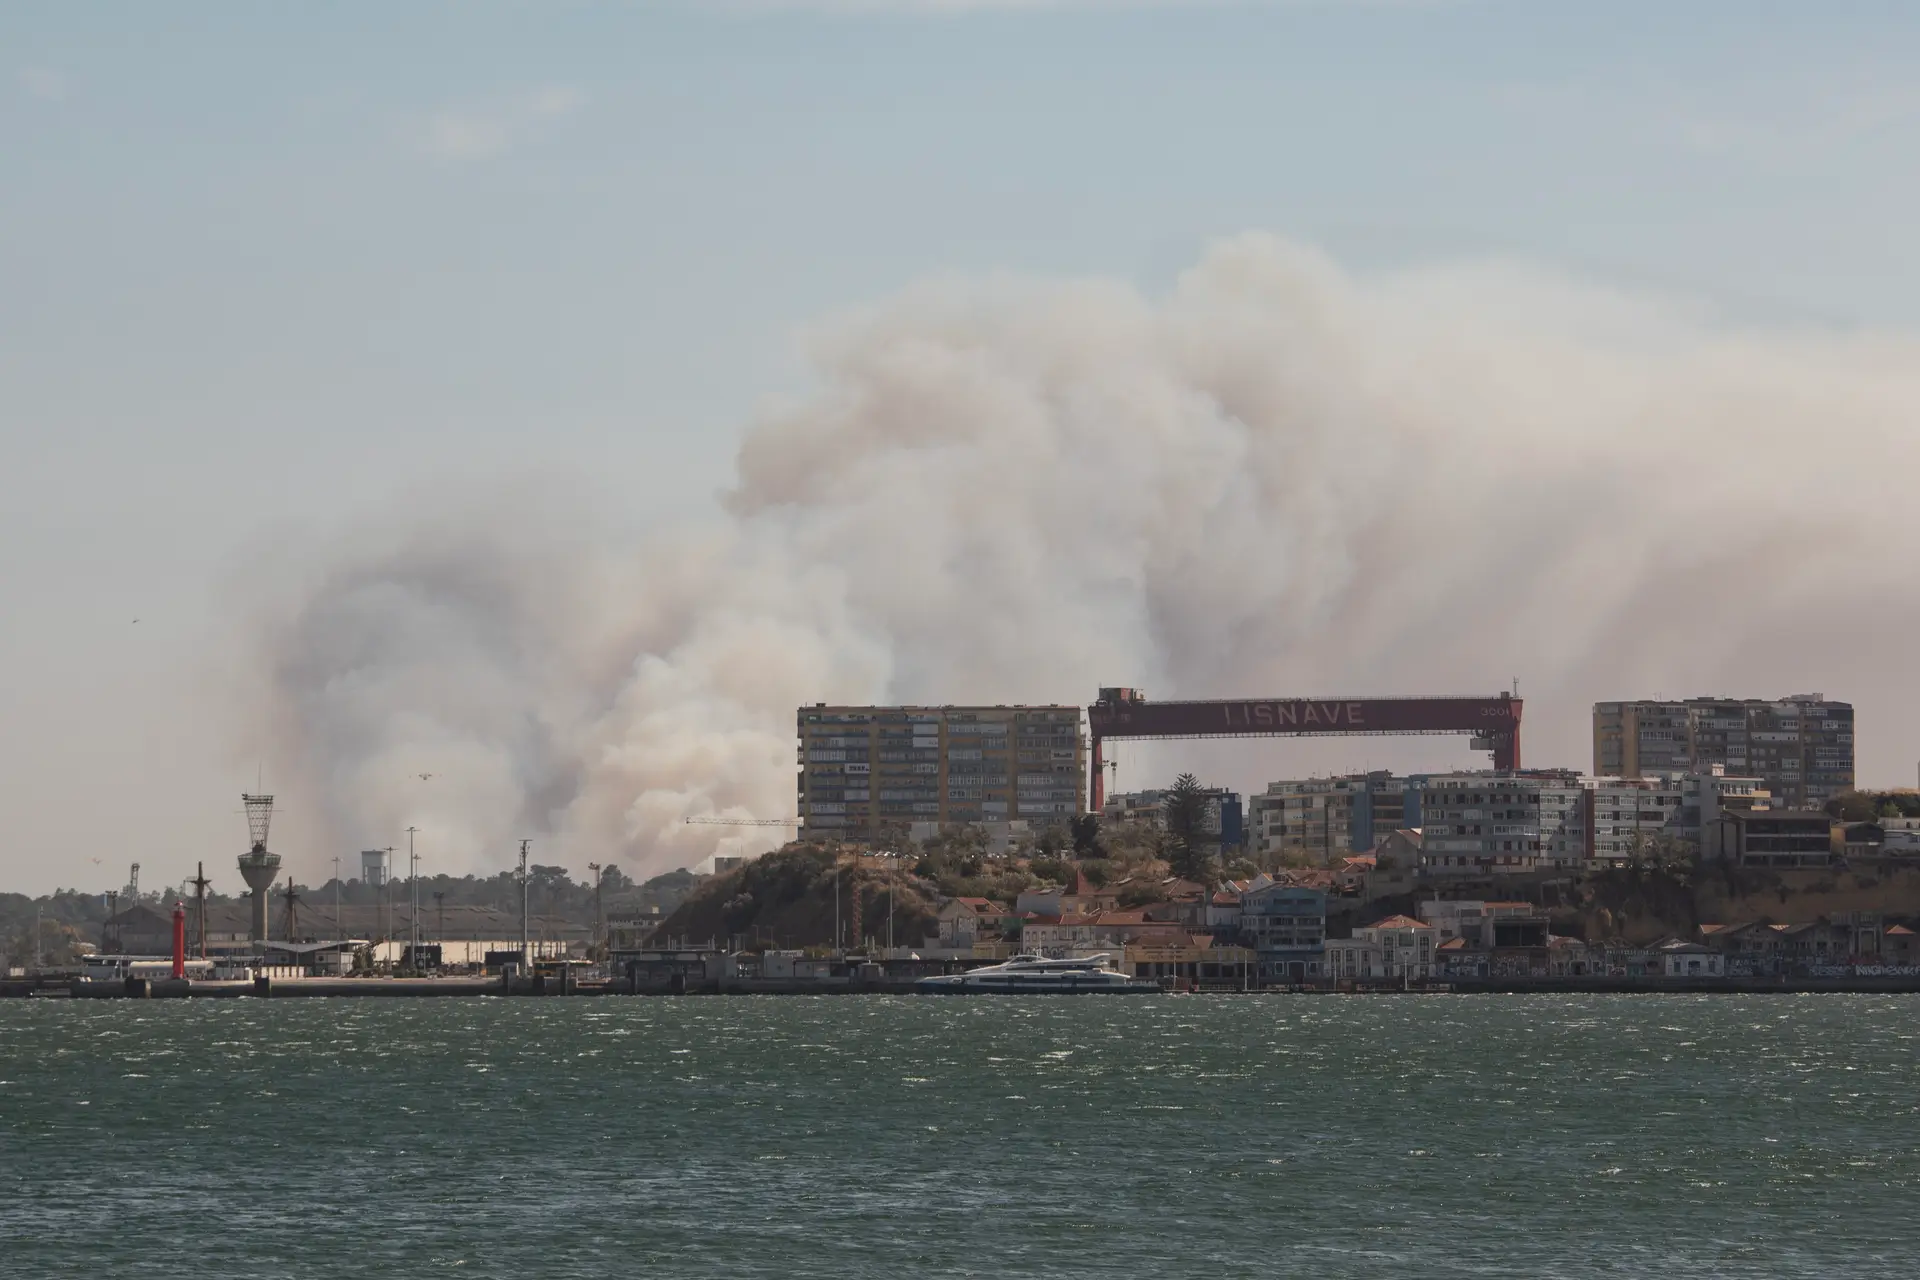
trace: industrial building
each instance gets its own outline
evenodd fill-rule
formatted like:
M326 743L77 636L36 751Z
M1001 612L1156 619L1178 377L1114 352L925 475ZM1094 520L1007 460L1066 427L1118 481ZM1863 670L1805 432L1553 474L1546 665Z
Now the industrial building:
M1728 775L1758 778L1780 807L1813 808L1854 787L1854 713L1851 704L1828 700L1818 692L1776 700L1697 698L1680 701L1596 702L1593 711L1593 771L1599 775L1633 778L1659 774L1698 773L1719 764Z
M269 930L264 937L254 937L255 903L248 899L213 901L204 906L204 954L211 957L259 956L266 949L344 941L371 946L375 961L398 962L415 923L407 903L344 905L338 912L324 894L301 895L289 914L283 896L269 917ZM422 908L418 927L423 943L440 947L444 964L480 965L488 952L520 948L521 924L518 914L470 904L435 905ZM139 903L114 914L102 926L99 947L111 954L164 955L172 951L172 913ZM556 916L535 914L528 923L535 957L562 955L592 942L592 927ZM201 924L194 904L187 904L190 953L201 952Z
M821 704L797 710L799 749L798 805L801 838L883 843L923 831L973 826L1005 830L1020 822L1030 831L1065 822L1085 808L1086 746L1079 708L1068 706L831 706Z

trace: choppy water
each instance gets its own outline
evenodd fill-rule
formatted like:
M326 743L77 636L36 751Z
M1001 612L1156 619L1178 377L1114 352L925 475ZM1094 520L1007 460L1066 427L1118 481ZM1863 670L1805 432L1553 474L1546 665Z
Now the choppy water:
M1920 1000L1904 997L1244 997L1137 999L689 998L682 999L0 1002L0 1275L705 1277L1144 1276L1909 1276L1920 1253Z

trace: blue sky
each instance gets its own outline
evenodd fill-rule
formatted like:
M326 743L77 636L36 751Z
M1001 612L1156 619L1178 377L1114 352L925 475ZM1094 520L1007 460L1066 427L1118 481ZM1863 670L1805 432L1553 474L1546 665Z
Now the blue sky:
M805 384L795 337L819 317L944 272L1118 276L1160 290L1214 237L1261 227L1320 244L1356 268L1461 258L1530 257L1621 288L1688 294L1756 324L1912 330L1920 281L1914 235L1920 15L1910 4L1350 3L660 3L617 4L16 5L0 10L0 575L9 623L0 639L0 775L0 883L35 888L90 878L85 847L129 848L163 827L170 865L231 833L226 796L253 771L219 722L219 648L260 574L259 548L323 539L449 487L531 473L589 485L634 526L701 515L728 480L741 425L757 403Z

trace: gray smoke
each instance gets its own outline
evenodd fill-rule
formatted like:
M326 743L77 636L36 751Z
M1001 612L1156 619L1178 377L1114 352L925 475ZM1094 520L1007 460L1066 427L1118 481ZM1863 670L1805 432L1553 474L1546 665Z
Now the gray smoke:
M914 288L815 335L818 392L747 427L723 523L627 549L587 529L535 538L478 508L350 544L266 633L269 730L298 747L292 790L319 797L323 839L341 847L415 821L480 869L503 865L517 836L541 837L547 860L616 859L635 874L675 867L765 836L682 824L691 815L788 816L794 808L793 709L808 701L1088 701L1100 683L1137 683L1159 696L1493 691L1522 680L1530 763L1588 764L1588 705L1597 698L1708 692L1760 696L1817 690L1860 702L1864 779L1905 782L1920 687L1907 656L1920 612L1911 583L1920 345L1908 337L1742 332L1685 303L1626 294L1500 262L1363 277L1289 241L1247 235L1218 245L1159 300L1117 282L943 281Z

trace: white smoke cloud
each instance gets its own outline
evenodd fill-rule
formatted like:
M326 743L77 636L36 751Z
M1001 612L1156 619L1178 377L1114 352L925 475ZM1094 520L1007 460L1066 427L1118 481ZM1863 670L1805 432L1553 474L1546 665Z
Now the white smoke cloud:
M333 842L418 821L480 868L502 865L518 836L538 836L552 861L615 858L635 874L682 866L763 835L684 825L685 816L792 814L794 708L810 701L1087 701L1102 683L1137 683L1158 696L1491 692L1522 679L1529 763L1586 766L1589 703L1616 696L1822 692L1860 702L1863 774L1904 781L1920 684L1906 657L1920 605L1907 587L1916 540L1908 495L1920 456L1920 344L1906 337L1746 333L1674 300L1625 295L1531 268L1490 263L1358 278L1311 249L1262 235L1219 243L1161 299L1109 281L945 280L918 286L814 335L820 391L749 426L722 524L626 549L577 530L543 540L479 514L456 514L350 545L267 633L270 729L301 752L293 789L319 796Z

